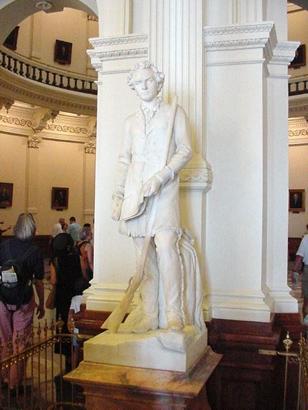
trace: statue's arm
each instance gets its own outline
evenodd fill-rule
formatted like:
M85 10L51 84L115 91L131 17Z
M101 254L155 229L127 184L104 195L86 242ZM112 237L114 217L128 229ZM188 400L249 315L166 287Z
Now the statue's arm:
M128 118L125 123L125 130L118 159L116 178L115 189L112 196L112 218L116 221L120 219L121 212L124 195L125 190L125 186L127 175L128 170L131 160L131 139L129 122Z
M173 179L192 157L192 152L190 130L188 120L184 111L181 107L178 106L175 120L173 133L175 138L176 150L162 170L158 172L145 183L143 189L143 193L145 197L157 194L161 187L167 183L168 181Z
M171 157L166 165L157 175L158 178L161 179L162 184L167 183L170 179L174 179L174 178L179 172L187 163L191 159L192 155L191 136L189 122L184 110L178 105L174 126L174 135L176 147L175 153Z

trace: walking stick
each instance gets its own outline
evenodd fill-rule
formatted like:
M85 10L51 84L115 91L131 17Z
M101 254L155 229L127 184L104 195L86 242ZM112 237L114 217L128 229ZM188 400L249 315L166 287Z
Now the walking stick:
M155 204L160 193L157 193L152 202L153 213L152 211L147 228L147 234L145 238L141 255L137 265L137 269L135 275L130 280L128 286L122 299L118 306L113 311L100 328L109 330L113 333L117 333L119 327L127 311L136 291L140 285L144 275L144 270L149 247L151 240L151 232L155 219L154 213L156 208ZM167 139L168 143L166 152L166 156L164 161L164 165L167 163L169 150L174 124L177 107L177 97L175 97L171 106L171 117L167 132Z

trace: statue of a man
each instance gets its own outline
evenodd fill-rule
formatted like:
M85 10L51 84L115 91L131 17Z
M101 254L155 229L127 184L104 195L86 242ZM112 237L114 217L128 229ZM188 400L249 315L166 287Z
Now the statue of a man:
M128 331L138 333L159 328L177 330L183 329L184 324L182 271L179 242L182 232L180 223L179 200L179 172L191 158L192 154L189 125L185 112L180 106L174 106L164 103L159 95L164 82L164 75L151 63L145 61L136 65L128 77L128 84L137 94L141 101L139 110L127 118L125 124L125 133L119 157L118 174L113 200L112 218L120 221L120 231L132 237L136 247L138 260L144 251L145 238L150 236L151 240L147 252L140 290L140 303L129 315L124 325Z

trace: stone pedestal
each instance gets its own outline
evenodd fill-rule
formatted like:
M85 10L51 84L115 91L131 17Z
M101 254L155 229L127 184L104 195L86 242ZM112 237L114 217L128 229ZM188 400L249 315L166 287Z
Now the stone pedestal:
M206 386L207 381L221 359L222 355L216 354L209 348L197 365L189 374L185 374L177 372L109 365L82 361L79 367L65 376L65 380L79 384L83 387L86 398L86 408L91 410L106 409L111 410L115 409L120 410L132 409L136 410L153 409L159 410L176 409L210 409L207 399Z
M205 353L207 348L207 330L199 331L192 326L187 326L182 332L172 331L157 330L141 334L131 334L121 333L113 334L108 331L100 334L89 340L84 344L84 361L89 362L126 366L139 367L150 369L167 370L181 372L187 372L195 366Z

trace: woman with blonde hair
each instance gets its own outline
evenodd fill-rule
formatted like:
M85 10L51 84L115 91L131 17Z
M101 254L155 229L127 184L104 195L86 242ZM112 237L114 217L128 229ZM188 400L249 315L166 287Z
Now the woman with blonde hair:
M19 215L14 228L14 237L10 239L3 241L0 246L0 271L1 275L0 286L0 337L2 345L4 348L1 353L1 359L5 358L7 354L7 343L12 339L13 353L15 349L22 351L27 347L30 337L35 307L37 307L37 315L40 320L44 315L44 290L42 281L44 274L44 269L43 258L40 249L32 243L36 230L36 223L31 213L23 213ZM11 390L19 388L24 377L24 361L19 364L12 367L9 374L3 375L3 379ZM36 306L33 289L33 283L38 296L39 304ZM18 347L16 342L18 337Z

